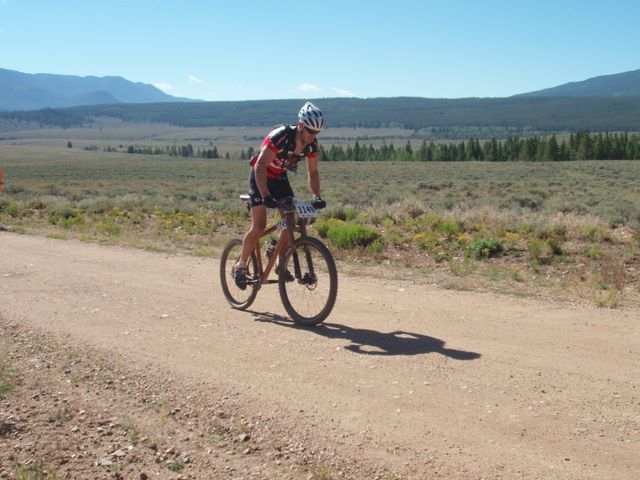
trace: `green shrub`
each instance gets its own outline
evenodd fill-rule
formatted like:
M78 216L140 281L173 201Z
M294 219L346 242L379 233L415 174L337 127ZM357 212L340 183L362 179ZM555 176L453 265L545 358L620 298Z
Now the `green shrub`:
M494 257L500 254L503 250L503 246L497 239L489 237L490 238L481 238L476 240L469 246L467 251L469 255L478 258L489 258Z
M393 218L389 217L384 217L376 223L374 221L374 225L378 224L387 229L392 228L395 224L395 222Z
M545 240L537 239L532 239L527 242L527 249L529 254L530 260L532 266L537 267L541 262L545 262L551 256L551 252L550 248L548 244Z
M449 220L444 220L437 225L437 230L442 234L448 239L452 239L458 236L461 230L461 224L456 220L451 219Z
M21 213L21 210L18 204L11 202L10 202L5 205L3 209L6 213L12 217L19 217Z
M547 239L554 238L564 242L567 236L567 226L558 224L554 224L550 226L543 229L540 233L539 237Z
M333 218L345 221L353 221L358 217L359 211L354 208L350 207L338 206L334 206L327 211L325 216L328 218Z
M410 229L417 232L428 232L432 231L438 227L438 225L442 223L442 218L437 214L432 212L428 213L422 214L414 218L407 218L405 222L406 226Z
M46 203L42 200L38 198L29 201L27 205L28 208L34 210L43 210L47 207Z
M0 212L4 212L13 217L19 217L23 211L23 210L18 204L14 202L4 198L0 198Z
M510 231L506 231L500 235L505 245L505 250L513 250L516 246L521 237L522 236L518 233Z
M344 211L345 215L345 220L348 221L353 221L357 219L359 214L359 211L353 208L345 207Z
M380 238L378 238L371 243L366 247L367 253L368 253L374 256L378 256L382 254L386 249L386 246L384 240Z
M545 240L547 244L552 255L557 255L555 256L563 255L562 244L562 240L560 237L552 236Z
M67 229L76 224L84 222L84 217L81 211L72 208L66 207L61 207L61 208L54 210L49 213L48 219L51 224L56 225L62 226L63 228Z
M419 233L414 236L414 240L419 248L424 251L431 252L435 250L440 244L440 240L436 234L432 232L427 233Z
M394 229L386 232L385 237L388 243L392 244L396 247L403 247L407 243L405 238L399 230Z
M545 250L546 244L543 240L537 239L532 239L527 242L527 249L531 260L536 261L542 256Z
M533 232L534 228L533 224L527 223L520 223L516 225L514 230L518 233L525 236Z
M118 236L121 232L121 227L115 223L111 222L107 222L105 223L101 222L96 224L96 230L99 232L109 236Z
M324 238L328 238L331 243L339 248L350 249L359 246L366 247L381 237L376 231L369 227L364 225L333 219L327 219L316 223L316 228L320 236Z
M597 242L601 242L605 240L610 240L610 230L606 228L599 226L593 225L585 227L582 233L584 238L591 241Z
M552 238L540 239L536 238L532 239L527 242L527 248L532 266L536 267L540 264L546 264L550 263L553 257L563 255L562 244L561 240L556 237L550 237Z
M327 238L329 229L329 221L326 217L321 219L317 220L314 225L316 230L318 234L322 239Z
M600 245L598 244L594 244L587 248L586 254L589 258L596 259L601 257L602 255L602 249Z

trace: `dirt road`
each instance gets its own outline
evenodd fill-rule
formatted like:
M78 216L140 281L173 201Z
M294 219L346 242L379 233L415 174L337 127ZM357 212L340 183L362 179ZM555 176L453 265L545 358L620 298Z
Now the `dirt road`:
M247 413L256 412L339 452L349 463L382 465L407 478L435 478L636 479L640 477L640 313L468 292L449 291L412 283L341 275L337 305L326 323L313 329L296 328L285 316L274 285L265 287L248 313L230 310L221 294L215 260L0 233L0 316L13 322L42 329L162 372L195 385L214 386L220 394L235 399Z

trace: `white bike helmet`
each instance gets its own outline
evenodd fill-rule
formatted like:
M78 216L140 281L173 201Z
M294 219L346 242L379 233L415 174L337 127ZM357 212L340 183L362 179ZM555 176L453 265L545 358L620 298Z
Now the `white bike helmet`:
M314 131L319 132L324 128L325 120L322 111L317 107L310 102L306 102L298 113L298 117L301 122L308 128Z

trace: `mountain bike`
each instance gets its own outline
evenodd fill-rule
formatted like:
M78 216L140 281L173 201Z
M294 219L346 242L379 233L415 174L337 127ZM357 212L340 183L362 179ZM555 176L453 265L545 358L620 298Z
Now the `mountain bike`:
M287 313L296 323L306 326L316 325L326 319L333 309L337 295L338 281L337 271L333 257L328 248L319 240L307 234L307 226L314 222L318 215L318 211L312 203L291 197L279 202L278 208L282 217L278 222L267 227L260 238L270 236L276 232L280 234L277 241L272 238L266 243L267 247L265 259L262 254L259 239L247 264L247 287L243 290L236 286L233 276L233 270L242 250L242 240L238 238L232 239L224 248L220 262L220 278L224 296L233 309L245 310L253 303L262 285L277 283L281 300ZM240 199L250 208L250 195L241 195ZM278 278L274 280L268 279L275 265ZM293 248L289 239L294 239ZM281 235L284 230L288 235Z

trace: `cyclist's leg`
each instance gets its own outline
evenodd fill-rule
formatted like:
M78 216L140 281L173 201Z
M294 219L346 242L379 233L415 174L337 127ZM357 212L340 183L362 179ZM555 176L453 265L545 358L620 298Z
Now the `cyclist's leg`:
M243 290L246 288L247 276L247 263L261 235L265 228L267 216L266 207L260 205L251 207L251 216L252 222L251 227L244 237L243 240L241 255L233 270L233 276L237 287Z
M250 198L251 214L251 228L245 235L243 242L243 246L239 264L245 266L255 246L266 227L267 215L266 207L262 206L260 193L258 189L253 168L252 168L249 175L248 184Z
M266 208L261 203L261 197L256 184L254 171L251 169L249 177L249 190L251 210L251 227L244 236L240 258L234 267L233 273L236 285L241 289L246 288L246 266L251 254L255 247L266 226L267 214Z
M262 205L256 205L251 208L251 219L252 221L250 230L245 235L243 241L243 246L240 260L241 264L245 265L266 227L267 215L267 209Z

